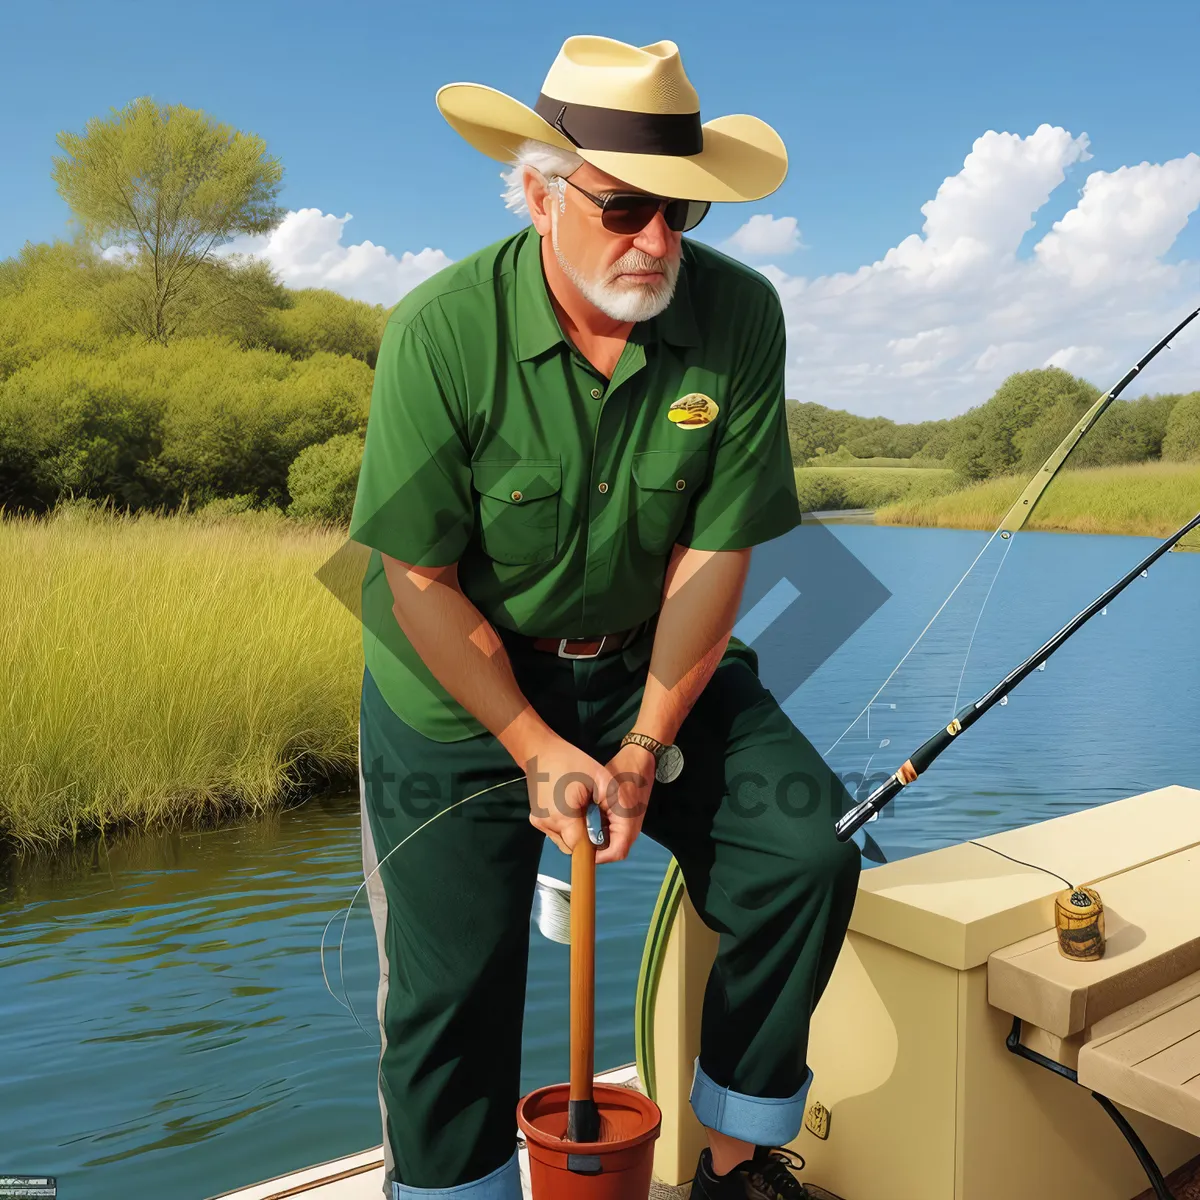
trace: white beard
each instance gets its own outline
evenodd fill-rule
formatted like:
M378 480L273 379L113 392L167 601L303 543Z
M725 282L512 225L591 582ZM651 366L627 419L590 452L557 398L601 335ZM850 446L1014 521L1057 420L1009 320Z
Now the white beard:
M655 284L611 280L597 281L586 278L565 257L559 247L557 235L557 204L551 204L552 244L560 268L589 302L612 319L621 322L639 322L653 318L667 308L672 300L679 273L681 258L656 260L635 249L614 264L610 272L613 277L624 271L636 271L646 269L663 269L664 277Z

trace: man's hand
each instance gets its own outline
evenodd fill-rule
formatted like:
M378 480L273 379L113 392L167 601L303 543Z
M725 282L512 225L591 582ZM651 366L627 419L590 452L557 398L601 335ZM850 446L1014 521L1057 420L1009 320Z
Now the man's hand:
M587 808L593 799L617 793L617 785L608 768L565 739L552 735L538 742L536 750L529 754L525 766L529 795L530 822L541 831L564 853L569 855L579 839L588 837L585 819Z
M564 853L570 855L579 839L588 837L585 818L588 805L594 800L600 809L608 834L608 846L596 851L596 864L625 859L640 831L654 780L655 757L647 748L632 744L622 747L608 764L602 764L566 740L555 736L540 742L526 762L531 824L541 831Z
M605 766L614 781L612 788L597 798L608 828L608 846L596 853L596 864L622 860L626 857L640 832L655 778L656 756L646 747L631 743L621 748Z

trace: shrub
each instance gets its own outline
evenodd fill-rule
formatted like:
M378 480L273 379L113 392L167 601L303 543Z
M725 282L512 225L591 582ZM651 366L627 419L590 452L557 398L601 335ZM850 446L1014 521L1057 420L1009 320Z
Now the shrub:
M244 493L231 496L214 497L194 506L190 506L192 515L217 518L242 514L256 508L255 496Z
M795 475L799 505L802 512L873 508L904 498L913 498L943 494L954 486L953 473L947 470L925 470L898 468L844 468L825 470L818 467L796 469Z
M299 452L336 434L365 432L373 372L364 363L322 351L299 362L273 350L243 350L225 338L205 337L139 346L128 340L107 356L65 351L26 366L0 385L0 502L14 509L44 511L62 494L110 496L134 509L149 507L176 508L187 494L201 502L219 496L252 495L257 503L287 504L287 472Z
M32 364L0 385L0 501L9 507L44 512L63 496L109 497L133 509L151 502L155 488L145 465L161 450L163 405L150 390L129 377L118 362L72 353L65 353Z
M231 496L221 496L205 499L197 503L192 496L186 497L176 515L185 522L197 526L216 526L233 524L239 527L276 528L289 522L287 516L278 505L258 502L256 497L246 494Z
M288 490L292 499L287 511L290 518L348 525L352 513L364 447L363 439L356 434L341 434L301 451L292 464L288 474Z
M345 297L326 289L308 288L289 293L289 305L269 313L269 325L264 343L298 359L319 351L353 357L374 368L383 331L390 309Z
M1200 461L1200 392L1194 392L1181 398L1174 407L1168 421L1162 447L1162 458L1168 461Z

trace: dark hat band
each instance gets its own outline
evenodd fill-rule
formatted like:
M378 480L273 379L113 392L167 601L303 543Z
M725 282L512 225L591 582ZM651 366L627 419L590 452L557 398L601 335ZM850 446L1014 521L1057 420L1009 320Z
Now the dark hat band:
M603 151L674 156L692 156L703 151L703 134L699 112L680 114L655 114L562 102L540 93L534 110L579 148Z

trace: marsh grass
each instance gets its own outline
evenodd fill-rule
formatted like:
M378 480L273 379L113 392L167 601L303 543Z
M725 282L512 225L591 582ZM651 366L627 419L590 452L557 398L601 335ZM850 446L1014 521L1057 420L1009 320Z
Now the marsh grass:
M129 823L141 828L193 826L276 809L307 788L356 781L357 722L361 664L359 620L313 574L346 544L362 551L334 527L302 526L267 512L224 516L115 516L109 509L62 507L48 518L0 518L0 553L9 569L0 574L0 693L5 697L0 732L0 836L26 849Z
M876 508L901 498L938 495L954 486L954 473L947 469L904 466L848 466L810 467L795 469L797 493L801 511L806 512L861 508Z
M171 517L115 515L107 509L64 504L48 518L0 516L0 606L0 696L0 838L25 848L46 847L112 828L193 828L270 813L316 787L354 787L362 659L357 602L367 552L334 527L298 523L275 512L204 512ZM1200 464L1152 464L1064 472L1050 485L1027 528L1166 536L1200 509ZM1026 480L1008 477L951 493L949 472L911 468L798 469L802 508L875 507L877 523L993 529Z
M1167 536L1200 511L1200 463L1151 463L1074 470L1065 469L1054 478L1024 528L1073 532ZM1010 475L940 496L908 496L876 510L876 523L994 530L1029 479ZM1179 545L1183 548L1200 550L1200 539L1195 531Z
M828 470L863 469L879 468L909 470L920 469L946 469L941 461L929 459L889 457L880 456L863 458L858 458L852 455L839 456L835 454L810 457L804 465L809 468Z

